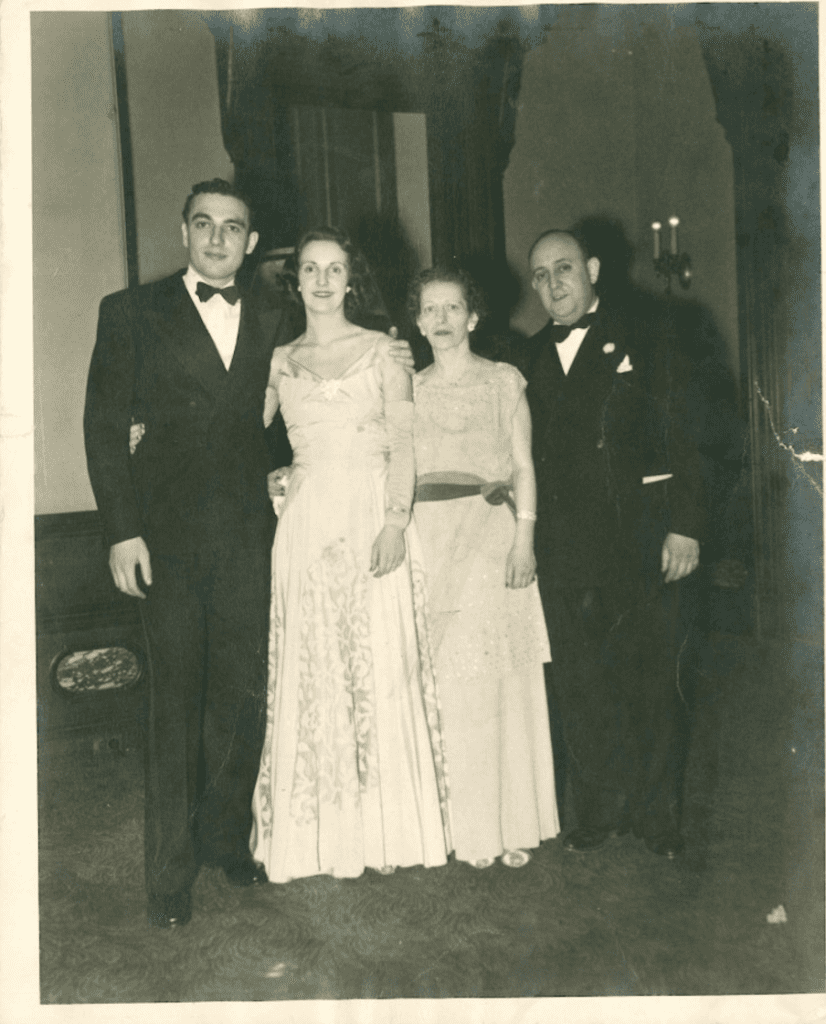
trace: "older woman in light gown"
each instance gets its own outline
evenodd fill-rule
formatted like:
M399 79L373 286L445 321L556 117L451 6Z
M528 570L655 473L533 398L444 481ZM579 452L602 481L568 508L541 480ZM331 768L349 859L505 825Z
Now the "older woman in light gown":
M414 378L417 483L413 517L422 543L428 587L432 646L450 781L449 820L457 859L486 868L499 856L508 867L521 867L531 858L528 851L559 832L543 665L551 656L535 575L533 545L536 493L531 451L531 426L523 376L512 366L483 359L471 351L469 337L479 321L479 297L473 282L461 271L433 269L417 277L410 291L410 309L433 351L434 362Z
M414 478L410 376L388 355L386 335L359 328L348 317L358 300L367 270L345 235L329 227L308 233L297 247L297 281L306 314L306 331L295 342L274 351L264 417L269 424L280 406L295 456L274 543L267 733L255 795L252 852L274 883L324 873L340 877L358 877L367 866L386 873L398 866L445 864L447 855L445 789L437 706L425 624L423 571L414 528L409 527Z

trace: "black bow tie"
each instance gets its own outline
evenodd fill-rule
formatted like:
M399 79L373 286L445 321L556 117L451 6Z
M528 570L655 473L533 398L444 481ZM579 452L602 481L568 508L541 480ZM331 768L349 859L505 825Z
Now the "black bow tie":
M596 317L596 311L584 314L578 321L570 325L556 324L552 324L550 330L550 337L557 345L565 341L573 330L578 329L586 329L592 325Z
M206 302L216 294L221 295L230 305L234 305L238 301L239 295L238 288L234 285L221 289L212 286L203 282L198 282L196 288L196 294L201 302Z

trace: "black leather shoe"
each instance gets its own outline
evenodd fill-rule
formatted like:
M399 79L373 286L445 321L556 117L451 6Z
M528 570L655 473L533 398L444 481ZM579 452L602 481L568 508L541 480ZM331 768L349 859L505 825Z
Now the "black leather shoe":
M582 852L594 850L602 846L610 836L610 830L583 827L572 830L566 837L563 842L564 849L569 851Z
M170 895L160 895L150 896L148 900L147 915L149 923L155 927L166 929L183 927L190 921L192 908L190 890L184 890Z
M267 883L268 879L264 866L249 858L223 867L227 880L232 887L242 888Z
M674 829L645 837L645 845L654 854L672 859L676 858L684 850L684 841L678 830Z

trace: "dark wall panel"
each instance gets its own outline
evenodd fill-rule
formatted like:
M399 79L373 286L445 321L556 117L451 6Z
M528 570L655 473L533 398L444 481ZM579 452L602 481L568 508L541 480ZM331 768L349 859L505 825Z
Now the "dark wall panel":
M140 665L145 665L140 617L136 601L118 593L109 576L106 551L96 512L38 516L35 523L36 595L37 636L36 641L36 674L38 730L42 756L54 741L80 740L91 749L118 747L140 740L146 689L145 676L127 688L74 693L61 689L55 681L55 668L62 657L70 653L118 646L134 651Z

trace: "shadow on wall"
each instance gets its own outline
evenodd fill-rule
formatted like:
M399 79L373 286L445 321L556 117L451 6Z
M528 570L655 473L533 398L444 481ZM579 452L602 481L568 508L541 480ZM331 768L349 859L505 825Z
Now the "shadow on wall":
M712 593L742 590L741 608L721 616L732 632L748 631L750 620L750 586L743 587L753 570L753 539L749 456L746 423L738 408L737 386L727 363L725 342L710 310L680 288L676 294L652 293L634 284L630 274L637 254L620 221L606 217L587 217L572 225L592 254L600 258L600 273L597 289L603 301L635 308L640 317L667 317L674 325L674 341L692 369L682 398L691 412L695 438L701 456L708 511L709 530L703 544L702 561L711 567Z
M371 212L362 215L355 224L351 226L350 234L354 243L362 252L372 272L383 306L381 310L372 311L376 323L364 324L375 329L387 330L389 326L396 326L400 337L411 339L414 335L411 331L406 309L407 292L411 281L418 271L418 262L416 253L402 224L395 214Z

